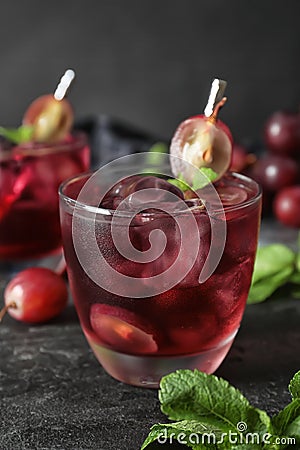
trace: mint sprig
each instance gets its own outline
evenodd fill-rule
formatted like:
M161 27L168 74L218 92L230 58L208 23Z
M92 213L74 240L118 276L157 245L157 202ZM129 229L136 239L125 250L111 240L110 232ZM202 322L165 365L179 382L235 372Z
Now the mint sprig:
M282 244L270 244L270 245L259 247L257 253L254 268L251 286L248 298L248 303L258 303L263 301L270 297L278 288L288 283L291 285L291 295L298 298L300 294L300 250L296 253L286 246Z
M184 419L197 420L201 419L201 423L225 431L230 427L236 427L237 422L244 421L246 417L251 416L251 422L257 429L262 427L263 432L267 429L263 422L264 420L268 421L267 417L261 417L261 412L250 406L248 401L239 391L229 384L226 380L211 376L197 370L193 372L186 370L181 370L162 380L160 387L159 397L162 411L172 420L180 420Z
M291 403L271 419L266 412L251 405L241 392L226 381L213 375L208 375L196 370L179 370L162 378L160 385L159 397L162 412L175 422L163 424L155 424L140 449L152 448L153 443L169 444L168 448L172 448L172 443L183 444L194 450L208 449L213 450L279 450L288 448L287 437L294 440L295 444L300 444L300 371L296 373L290 383L289 388L292 398ZM233 442L232 437L238 440ZM294 446L290 448L299 448Z
M215 181L218 176L218 175L212 168L206 167L201 167L196 173L193 182L193 189L195 190L200 189L206 186L206 185Z
M167 180L170 183L174 185L184 192L193 189L184 179L180 173L179 176L176 178L171 178Z
M31 126L23 125L17 128L8 128L0 127L0 135L4 137L11 142L17 144L24 143L28 142L32 140L34 128Z
M203 188L213 181L218 177L217 173L213 171L213 169L206 167L202 167L196 172L193 181L191 185L185 180L184 176L180 173L177 178L170 179L166 180L180 189L184 192L191 190L195 191Z

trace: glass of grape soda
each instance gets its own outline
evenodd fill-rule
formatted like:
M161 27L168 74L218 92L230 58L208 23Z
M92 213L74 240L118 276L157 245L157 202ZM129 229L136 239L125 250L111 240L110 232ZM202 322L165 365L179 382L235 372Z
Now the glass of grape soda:
M214 372L224 359L238 331L243 314L250 286L258 238L261 207L261 192L256 182L242 175L228 172L231 150L231 135L226 126L217 119L217 114L224 101L221 80L214 80L218 85L211 102L211 112L206 108L205 114L188 119L179 126L172 140L169 154L145 153L127 156L114 161L92 174L74 177L60 186L61 226L70 287L83 331L95 355L105 370L116 379L133 385L154 388L158 387L161 377L177 369L195 368L208 373Z
M18 271L33 265L40 265L59 270L64 268L62 257L62 247L58 205L58 188L63 180L89 169L89 150L85 135L72 133L73 114L71 106L66 98L62 98L49 94L40 97L33 101L25 113L23 119L23 125L17 129L5 129L1 127L0 158L0 280L5 282ZM57 95L61 94L60 89L66 90L65 84L68 70L62 79L56 91Z

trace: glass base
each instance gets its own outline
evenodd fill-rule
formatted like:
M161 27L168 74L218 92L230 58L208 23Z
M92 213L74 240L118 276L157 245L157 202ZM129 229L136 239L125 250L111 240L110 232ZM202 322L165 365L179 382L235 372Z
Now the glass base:
M90 345L96 357L108 374L119 381L136 386L150 388L158 388L161 378L171 372L181 369L197 369L206 373L213 373L223 361L231 346L238 330L237 330L225 340L221 342L218 346L198 354L173 356L154 356L130 355L117 352L99 345L87 338Z
M20 260L0 260L0 289L5 287L8 282L18 273L23 270L30 267L45 267L55 271L60 274L64 272L66 265L64 258L62 248L57 251L49 255L42 257L32 259Z

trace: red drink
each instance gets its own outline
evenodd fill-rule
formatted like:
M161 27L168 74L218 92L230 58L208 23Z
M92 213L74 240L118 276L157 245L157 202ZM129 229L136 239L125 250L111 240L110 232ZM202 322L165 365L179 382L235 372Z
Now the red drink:
M164 204L164 198L158 197L156 206L152 208L145 206L145 212L138 212L130 222L129 237L134 249L140 252L138 261L127 258L117 250L112 233L112 222L116 219L117 235L121 235L126 221L124 217L132 204L131 192L138 190L138 183L145 189L153 187L170 190L176 196L178 192L162 179L155 187L153 177L134 176L114 186L102 201L99 209L76 206L78 221L74 222L74 209L76 202L69 202L76 197L87 178L78 178L64 185L61 190L61 219L65 253L71 289L83 330L96 356L107 371L117 379L132 384L151 387L157 387L161 377L175 369L184 368L197 368L206 372L213 372L223 360L239 328L249 290L257 245L261 203L260 189L256 183L242 175L228 174L216 183L216 189L223 203L225 215L217 210L212 213L200 206L198 200L185 201L196 222L200 237L198 244L188 224L186 211L177 210L176 199L170 210L174 212L170 214L159 211L158 203ZM94 221L95 242L106 261L114 270L127 276L120 287L111 280L111 290L107 289L110 280L105 281L105 288L96 282L79 260L77 250L92 245L87 234L74 249L74 237L88 221ZM199 284L199 277L209 253L212 235L212 226L224 225L224 220L227 227L225 246L219 263L205 282ZM158 294L154 295L156 276L164 272L177 261L178 254L183 275L173 270L174 286L164 289L163 284L173 281L166 277ZM152 230L161 230L167 239L164 251L153 262L147 262L147 252L159 250L163 242L162 234L151 235ZM122 198L128 196L128 201L120 213L108 212L117 207ZM183 249L180 249L180 228L189 235ZM94 260L94 273L105 273L104 263L98 266ZM221 237L217 234L212 242L215 247L222 246ZM133 278L140 279L134 295L128 295L133 289ZM201 198L213 204L210 194L204 190ZM197 251L194 264L188 257ZM89 206L97 206L93 199Z
M58 209L58 188L62 180L89 169L89 151L84 136L69 137L65 141L53 144L44 144L32 143L16 146L10 150L0 152L0 263L4 265L10 261L17 261L37 258L57 252L61 249L61 236Z

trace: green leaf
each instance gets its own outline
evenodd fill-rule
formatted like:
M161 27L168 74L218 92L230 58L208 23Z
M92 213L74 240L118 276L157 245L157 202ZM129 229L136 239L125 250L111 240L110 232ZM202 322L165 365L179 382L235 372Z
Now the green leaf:
M145 162L146 166L142 171L143 174L152 175L156 176L161 174L161 168L164 164L166 160L165 155L168 151L168 147L165 143L161 142L158 142L153 145L150 148L147 153Z
M300 271L300 230L298 233L298 250L296 260L296 269L299 273Z
M296 271L291 275L291 276L289 280L290 283L299 284L300 284L300 272Z
M168 147L166 143L162 142L158 142L154 144L153 144L148 151L154 153L168 153Z
M203 425L213 427L221 431L227 432L231 430L236 430L238 422L245 422L247 425L247 430L252 430L258 433L266 433L270 428L270 419L266 413L251 406L246 398L236 389L225 380L212 375L208 375L197 370L179 370L162 378L160 386L159 396L162 412L166 414L171 420L194 420L198 421Z
M179 178L170 179L172 178L168 179L167 181L170 183L174 185L180 189L181 189L182 192L184 192L191 189L191 188L186 182Z
M184 192L191 189L195 191L204 187L215 179L217 178L217 173L215 172L210 168L203 167L198 170L195 175L192 186L189 185L185 180L182 174L179 174L177 178L172 179L168 179L167 181L176 186Z
M268 278L284 269L288 266L294 265L295 261L295 253L291 249L286 246L282 244L269 244L271 245L263 246L258 248L255 262L252 280L252 284L254 284L261 279Z
M258 303L263 301L270 297L278 288L286 283L289 279L294 270L292 266L288 266L282 269L281 271L270 276L259 280L253 284L251 286L248 297L247 303L250 304Z
M147 447L150 449L155 448L150 445L154 442L161 444L169 444L170 449L174 448L174 443L184 445L195 450L211 449L212 450L217 449L217 443L221 444L224 440L224 438L221 431L204 425L196 421L187 421L186 420L177 422L165 424L157 424L152 427L148 436L140 449L143 450Z
M299 273L300 271L300 251L297 255L296 262L296 268Z
M300 371L298 371L292 378L288 387L289 391L291 394L293 399L300 399Z
M196 172L193 182L192 188L195 190L201 189L206 186L210 183L214 181L218 176L218 174L212 169L208 167L201 167L203 168L199 168L199 172Z
M282 410L278 414L272 418L272 424L274 428L275 432L278 436L284 436L287 434L287 430L288 426L292 424L300 415L300 398L296 398Z
M225 380L212 375L208 375L196 370L179 370L166 376L161 381L159 395L162 411L177 422L165 424L157 424L153 426L141 449L157 450L163 447L171 449L188 448L195 450L275 450L299 448L300 440L300 371L295 374L289 384L289 390L293 398L292 402L271 419L264 411L254 408L242 394ZM237 425L243 421L244 431ZM234 443L233 439L238 439ZM279 442L275 441L279 438Z
M150 164L148 165L153 166L160 167L161 165L164 160L162 155L169 152L168 151L168 146L164 143L162 142L158 142L149 148L146 160L146 164Z
M287 406L275 416L272 419L272 423L278 435L280 436L295 437L297 444L300 444L300 370L292 378L288 387L293 399L291 403Z
M294 437L296 439L296 443L299 444L300 444L300 416L290 423L286 429L286 435L290 437ZM292 447L295 448L295 447L296 446Z
M27 126L23 125L18 128L8 128L0 127L0 135L1 135L10 141L17 144L29 142L32 138L34 129L32 126Z

